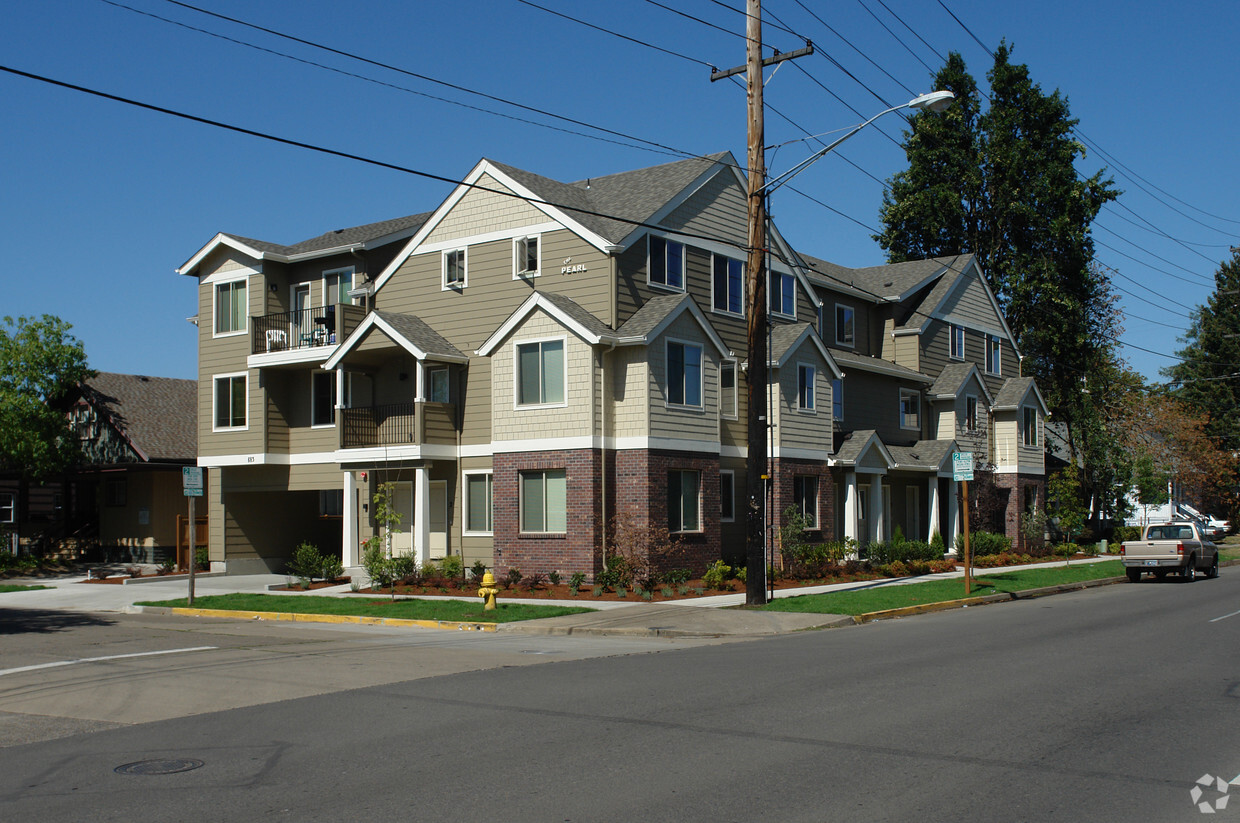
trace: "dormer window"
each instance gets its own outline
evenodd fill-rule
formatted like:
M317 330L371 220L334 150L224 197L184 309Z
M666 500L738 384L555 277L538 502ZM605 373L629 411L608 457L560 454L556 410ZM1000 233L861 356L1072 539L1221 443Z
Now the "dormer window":
M658 285L677 290L684 290L684 278L685 252L683 244L661 237L649 236L649 282L654 285Z
M965 331L963 327L958 325L952 325L949 327L950 337L950 357L954 360L963 360L965 356Z

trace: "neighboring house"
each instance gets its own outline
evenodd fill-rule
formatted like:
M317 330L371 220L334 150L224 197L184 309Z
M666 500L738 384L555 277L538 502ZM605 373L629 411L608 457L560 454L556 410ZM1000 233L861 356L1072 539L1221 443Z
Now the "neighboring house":
M434 212L332 232L289 247L219 233L177 270L199 281L199 465L209 467L210 553L231 572L280 569L297 543L308 539L356 566L361 541L380 530L370 503L380 483L393 482L401 523L392 545L426 559L452 554L501 569L596 573L615 516L664 525L681 538L693 566L745 554L746 364L746 182L727 153L567 184L484 159ZM1031 380L1021 377L1013 338L971 255L853 270L797 254L771 229L769 411L775 524L790 504L807 516L812 539L921 537L960 530L950 453L966 446L994 467L1015 513L1041 496L1043 402Z
M69 430L79 441L83 457L80 467L52 480L34 484L22 483L15 477L0 481L0 524L9 524L27 547L119 561L157 563L171 556L177 544L178 518L188 514L181 482L181 467L195 465L197 446L197 383L193 380L101 373L79 387L66 402Z

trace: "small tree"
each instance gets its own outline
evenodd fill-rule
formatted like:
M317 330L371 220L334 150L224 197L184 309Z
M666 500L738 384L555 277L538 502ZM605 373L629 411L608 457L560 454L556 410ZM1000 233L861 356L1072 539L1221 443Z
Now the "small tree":
M387 558L392 558L392 534L401 532L399 528L403 517L401 513L395 509L394 504L395 484L390 481L379 485L373 499L376 520L384 530L384 550Z
M1065 534L1066 542L1071 543L1076 535L1082 530L1086 519L1087 511L1081 499L1078 470L1074 463L1069 465L1051 477L1048 483L1048 496L1053 507L1049 509L1057 520L1059 529Z
M667 527L652 523L640 524L631 514L622 514L612 519L612 538L613 554L606 565L610 571L619 564L636 584L649 591L659 583L661 573L668 570L682 551L680 543L669 531Z

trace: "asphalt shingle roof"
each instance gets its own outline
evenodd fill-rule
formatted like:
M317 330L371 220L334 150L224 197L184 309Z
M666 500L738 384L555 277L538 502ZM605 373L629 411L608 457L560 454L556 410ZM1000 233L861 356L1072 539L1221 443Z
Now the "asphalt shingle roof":
M457 357L466 357L457 348L417 316L376 310L375 315L386 322L399 334L429 356L442 355Z
M905 468L936 469L943 464L955 441L951 440L922 440L911 446L887 446L898 467Z
M621 338L637 338L644 339L686 301L693 299L687 294L678 294L658 295L646 301L621 327L617 332Z
M177 461L193 462L197 453L197 381L193 380L110 373L100 373L83 385L83 395L96 407L105 411L112 424L152 462Z
M840 369L846 372L850 366L866 371L873 371L928 384L932 382L928 376L888 360L868 355L860 355L849 351L836 348L828 348Z
M553 304L559 309L586 328L593 334L600 337L611 334L610 327L569 297L561 294L550 292L540 292L541 296Z
M1030 377L1019 377L1006 380L994 398L993 409L1015 409L1032 386L1035 381Z
M954 362L946 364L928 391L931 396L946 397L955 396L959 391L971 371L975 369L974 363Z
M422 213L328 232L292 245L283 245L232 234L225 235L262 252L290 256L363 243L407 230L416 230L430 217L430 213Z
M852 431L844 435L836 450L835 458L840 462L853 463L860 457L862 450L869 441L871 437L876 436L876 431L872 429Z

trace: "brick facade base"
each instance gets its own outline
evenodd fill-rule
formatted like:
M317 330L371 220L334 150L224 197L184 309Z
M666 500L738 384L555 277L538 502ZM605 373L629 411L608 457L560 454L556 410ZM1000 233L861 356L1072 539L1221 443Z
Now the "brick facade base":
M1021 516L1028 508L1027 501L1032 498L1038 511L1045 509L1045 478L1040 475L1008 474L995 474L994 479L995 485L1000 488L1010 490L1004 514L1005 533L1011 540L1014 551L1024 553L1041 547L1043 540L1039 537L1030 540L1025 537L1021 528Z
M818 489L817 514L817 528L805 531L805 541L811 543L825 542L834 539L835 509L835 495L833 478L829 468L821 461L779 458L773 461L773 510L769 515L775 547L773 554L773 564L778 568L783 568L783 561L779 552L780 540L780 530L785 523L784 511L796 503L795 495L796 477L817 477Z

